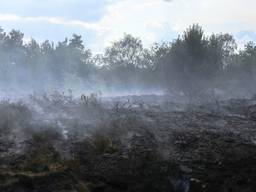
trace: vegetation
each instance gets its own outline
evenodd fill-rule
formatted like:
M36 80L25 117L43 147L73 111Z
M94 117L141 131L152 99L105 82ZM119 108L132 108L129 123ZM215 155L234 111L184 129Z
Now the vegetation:
M256 45L250 41L243 50L238 50L234 38L228 34L213 34L207 37L200 25L194 24L175 40L161 44L155 43L151 48L144 48L140 39L125 34L123 38L115 42L101 54L95 56L84 46L81 35L74 34L71 38L55 44L47 41L40 44L33 39L25 44L23 40L23 33L14 29L8 33L0 29L0 89L5 92L40 91L21 102L0 101L0 191L9 192L17 191L36 192L62 192L66 191L83 192L161 192L165 191L176 192L206 192L255 191L256 168L255 170L256 155L255 129L256 111L256 98L218 100L218 97L226 98L230 96L249 96L255 94L256 68ZM125 90L129 92L133 89L155 89L165 90L173 96L163 95L132 96L116 97L111 99L102 97L100 92L90 94L82 93L80 98L74 97L72 90L93 91ZM183 100L188 98L191 102L187 105ZM56 89L60 91L68 89L68 93L55 91ZM196 103L198 99L205 102Z
M75 34L69 39L66 38L63 42L52 43L47 40L40 44L32 39L29 43L24 43L23 38L23 33L14 29L8 33L1 29L0 32L0 68L1 86L2 90L37 90L46 91L57 89L74 89L98 91L109 91L112 89L124 90L128 91L134 89L161 89L169 91L172 93L180 93L191 98L201 97L204 95L211 95L218 90L223 93L223 95L232 93L233 96L249 96L255 92L255 74L256 68L255 63L256 47L254 43L250 42L245 46L243 50L237 50L237 46L234 38L229 34L213 34L209 36L205 35L203 30L198 24L194 24L187 29L183 34L173 41L160 44L156 43L152 47L147 49L143 47L141 40L126 34L119 41L113 42L111 46L106 48L103 54L93 55L89 49L85 48L81 36ZM245 84L253 86L242 86Z
M56 95L33 96L28 104L4 102L0 103L1 122L0 127L0 191L12 192L17 191L37 192L86 191L136 192L134 191L159 192L167 191L176 192L198 192L255 191L255 160L256 154L255 137L255 98L235 100L220 101L217 109L214 103L193 106L194 110L188 110L186 105L175 103L175 109L173 103L165 101L157 102L158 108L150 101L145 101L145 109L139 106L131 100L131 106L122 105L122 109L117 111L112 103L99 102L95 105L95 98L87 100L86 104L79 100L75 100L62 94ZM53 106L53 102L59 104ZM9 115L3 115L5 111Z

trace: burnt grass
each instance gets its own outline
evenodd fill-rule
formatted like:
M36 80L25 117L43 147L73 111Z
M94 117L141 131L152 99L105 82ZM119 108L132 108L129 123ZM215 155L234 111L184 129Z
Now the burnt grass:
M256 188L256 99L236 99L192 105L177 103L156 96L121 98L110 100L98 98L94 95L77 99L57 93L53 95L32 96L27 102L17 102L1 101L0 106L0 192L138 192L253 192Z

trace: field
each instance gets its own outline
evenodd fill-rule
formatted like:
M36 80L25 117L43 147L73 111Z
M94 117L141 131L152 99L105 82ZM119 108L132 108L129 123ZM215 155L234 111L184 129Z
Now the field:
M7 192L62 192L66 191L83 192L164 192L253 192L256 187L255 181L256 177L256 98L246 99L233 99L195 104L190 104L179 101L174 101L167 96L152 95L105 98L93 94L79 98L58 93L50 95L33 95L28 99L21 101L1 101L0 107L0 191Z

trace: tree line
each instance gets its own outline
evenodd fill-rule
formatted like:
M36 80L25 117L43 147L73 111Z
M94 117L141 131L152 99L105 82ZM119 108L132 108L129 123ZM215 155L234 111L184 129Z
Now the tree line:
M213 34L209 36L205 35L202 27L197 24L193 24L179 36L171 42L159 43L155 43L149 48L144 48L141 40L126 33L122 39L112 43L111 46L107 47L102 54L92 54L91 50L86 48L80 35L74 34L71 38L67 38L61 42L54 43L47 40L42 43L39 43L33 39L26 43L24 41L24 34L17 30L13 30L7 33L0 27L0 88L3 90L34 90L47 91L50 89L64 89L99 90L103 91L111 89L122 90L144 89L145 90L161 89L171 93L175 93L190 97L219 93L244 96L256 93L255 81L256 83L256 46L254 42L248 42L242 50L238 50L236 41L232 35L228 34Z

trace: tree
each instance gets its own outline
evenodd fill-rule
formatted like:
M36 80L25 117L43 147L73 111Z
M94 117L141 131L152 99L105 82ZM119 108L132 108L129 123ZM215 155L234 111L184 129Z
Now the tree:
M92 55L90 50L86 49L83 43L82 36L74 34L73 35L72 39L69 40L70 56L69 65L72 66L73 70L73 73L85 81L89 80L91 76L93 76L95 73L96 68L95 67L92 59Z
M23 40L24 34L19 31L15 30L13 30L5 36L4 45L4 49L9 58L9 60L11 64L22 65L24 64L25 54L25 48L23 44Z
M135 38L130 35L125 34L123 38L121 40L114 42L112 46L106 48L105 53L105 58L109 67L114 68L124 67L125 68L131 68L142 67L140 62L143 56L143 48L141 40L137 38Z
M125 34L123 38L120 40L113 43L110 47L106 48L104 56L104 61L108 67L111 72L111 76L120 83L124 85L128 85L130 83L134 83L138 82L138 73L139 69L143 69L145 66L143 62L143 57L144 52L141 40L130 35Z
M27 58L30 58L31 60L35 59L39 57L41 53L40 46L36 41L37 40L31 39L31 41L27 43L25 47L26 47L26 54Z
M82 37L82 36L75 34L74 33L72 39L69 40L70 44L69 42L69 47L70 45L73 49L74 48L78 49L83 50L84 48Z
M170 49L167 53L164 59L164 68L165 76L169 82L169 87L171 91L176 90L181 91L189 97L193 97L197 94L204 88L205 79L208 78L207 73L206 65L207 47L207 40L204 36L203 30L199 25L195 24L188 28L184 33L182 37L179 37L171 44Z
M27 84L34 87L37 87L38 82L43 82L43 79L41 79L42 75L45 71L43 71L41 66L42 64L42 59L41 61L42 56L40 46L34 39L31 39L25 46L25 62L24 67L26 70L28 74L27 80L28 78L28 82Z
M44 55L51 54L54 50L54 44L49 42L49 40L44 41L41 45L41 49L40 47L41 50L41 53Z
M2 28L1 26L0 28L0 45L2 48L5 38L6 40L6 34Z
M240 57L240 73L243 73L243 75L241 78L248 89L248 91L254 94L255 94L256 88L255 89L256 75L256 47L255 43L251 42L250 42L245 45L245 49L239 53Z
M143 62L145 63L144 66L146 66L145 75L145 80L148 86L152 86L159 88L166 88L166 82L165 80L169 78L165 75L167 74L165 70L167 69L165 67L166 59L168 59L167 55L169 54L171 44L169 43L164 43L160 44L156 43L153 46L148 49L145 49L144 52ZM168 84L170 83L168 80Z
M232 63L230 59L231 57L234 53L237 48L236 42L235 41L232 35L228 34L220 34L216 35L214 34L210 36L208 46L208 61L210 62L210 66L208 67L215 68L211 70L216 70L214 71L219 72Z
M194 24L185 31L182 36L175 40L171 45L162 60L164 67L163 66L166 79L169 85L169 90L176 90L181 91L190 98L194 98L206 93L213 89L217 86L214 81L219 78L221 74L224 70L226 66L230 64L230 59L234 53L236 48L236 44L234 39L231 35L227 34L212 35L209 37L205 36L202 28L198 24Z
M256 74L256 46L254 42L250 42L245 45L245 49L242 51L240 53L241 60L243 64L243 67L251 78L253 78Z
M4 87L8 82L10 74L8 73L10 72L9 67L8 58L9 60L7 53L5 51L4 46L6 38L6 34L2 28L0 26L0 72L1 86Z
M5 47L8 49L21 48L23 45L23 40L24 34L17 30L11 30L9 34L6 36L5 43Z

